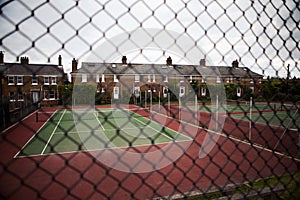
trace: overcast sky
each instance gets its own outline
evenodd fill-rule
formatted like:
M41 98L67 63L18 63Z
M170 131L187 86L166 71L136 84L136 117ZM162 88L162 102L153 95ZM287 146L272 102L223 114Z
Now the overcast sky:
M7 1L1 0L0 35L1 40L0 49L5 52L5 62L15 62L17 57L28 56L31 63L57 63L58 55L62 55L65 71L70 72L72 58L88 62L91 54L98 54L99 62L110 61L120 61L122 54L126 54L129 62L164 63L167 57L171 55L175 63L199 64L194 60L190 63L185 60L185 55L191 54L196 50L201 50L204 55L196 54L200 56L195 60L199 60L205 55L209 65L231 65L233 60L238 59L241 66L246 66L258 73L273 76L286 77L286 67L290 63L291 75L300 77L300 71L299 60L300 56L299 43L300 38L299 25L300 14L298 0L288 1L284 4L281 0L240 1L226 0L215 1L207 0L174 0L160 1L113 0L109 1L83 0L78 1L70 0L51 0L47 2L40 0ZM132 48L122 48L126 41L115 43L119 35L132 36L137 29L146 33L138 32L137 37L129 37L125 40L132 40ZM102 51L98 51L105 43L115 46L116 56L112 58L105 54L99 55ZM147 32L149 30L164 30L164 34L151 35L156 46L148 47L146 42ZM169 45L174 47L177 43L178 52L165 49ZM181 48L179 40L183 39L186 43L185 47ZM180 50L183 54L177 54Z

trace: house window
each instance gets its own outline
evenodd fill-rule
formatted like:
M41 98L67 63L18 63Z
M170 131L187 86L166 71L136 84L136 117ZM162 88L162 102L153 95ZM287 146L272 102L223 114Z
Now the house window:
M15 101L15 93L13 92L9 92L9 100L11 101Z
M49 85L49 78L50 77L46 76L44 78L44 85Z
M8 85L14 85L15 84L14 81L14 76L8 76Z
M52 85L56 85L57 84L57 80L56 77L52 77L52 80L51 81Z
M180 82L184 82L185 81L185 77L183 75L180 79Z
M180 87L179 97L181 97L185 95L185 87L183 86Z
M113 90L114 91L113 93L114 95L113 94L114 98L115 99L119 99L119 87L114 87Z
M18 101L24 101L23 97L23 93L22 92L18 92Z
M101 77L101 82L105 82L105 75L103 73Z
M117 75L114 75L114 82L119 82Z
M206 83L206 77L202 77L202 83Z
M139 97L140 95L140 87L134 87L134 93L135 97Z
M38 77L36 76L32 76L32 85L37 85L38 83Z
M165 75L163 77L163 82L168 82L168 77L169 76Z
M217 76L216 84L217 83L221 83L221 80L219 76Z
M190 83L192 83L193 79L192 75L190 75Z
M96 83L99 83L100 82L100 78L99 74L96 74Z
M201 91L201 96L206 96L206 88L203 88L202 86Z
M241 88L239 86L237 89L237 97L241 97Z
M140 82L140 75L135 75L135 82Z
M17 85L23 85L23 76L17 76Z
M151 75L149 73L148 78L148 82L151 82Z
M155 74L153 74L152 77L152 82L156 82L155 78Z
M87 82L87 74L82 74L82 81L83 83Z
M49 98L50 100L54 100L55 98L55 92L52 90L50 90L49 93Z

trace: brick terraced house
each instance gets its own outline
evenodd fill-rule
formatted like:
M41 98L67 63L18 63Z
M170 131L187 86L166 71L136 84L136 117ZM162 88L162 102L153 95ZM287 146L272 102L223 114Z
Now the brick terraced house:
M62 64L62 59L59 55L58 61L58 65L50 64L29 64L29 57L21 57L20 63L8 63L4 62L4 53L0 51L0 61L1 83L1 95L3 100L9 101L9 109L12 110L19 109L34 104L40 104L46 106L59 104L59 100L58 86L67 83L67 76L64 72Z
M97 85L97 92L105 94L114 101L131 95L138 98L142 95L147 95L146 93L156 96L166 97L166 93L169 88L180 97L184 97L188 95L190 90L190 84L197 88L197 93L199 97L209 96L209 91L207 91L207 85L234 85L234 94L237 98L242 97L247 90L251 90L253 94L257 94L261 86L263 76L252 71L246 67L240 67L237 60L233 61L231 66L206 66L204 59L201 59L199 65L180 65L172 64L172 60L169 56L165 64L137 64L127 63L127 59L124 55L121 63L99 63L83 62L81 68L78 69L78 61L73 58L71 76L73 84L88 84Z

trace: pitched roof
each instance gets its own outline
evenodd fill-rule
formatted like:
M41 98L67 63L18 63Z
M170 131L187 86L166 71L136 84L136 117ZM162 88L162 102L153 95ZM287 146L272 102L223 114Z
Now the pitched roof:
M4 75L50 75L63 76L64 72L63 69L58 67L58 65L46 64L30 64L12 63L5 63L2 68L3 74Z
M185 76L189 75L200 76L217 76L226 77L230 76L235 77L264 77L257 73L251 71L249 68L245 67L218 66L210 66L188 65L174 65L170 67L164 64L130 64L126 65L119 63L95 63L83 62L82 67L78 69L75 73L86 73L93 74L97 73L112 74L132 74L130 75L137 74L163 74L169 75L180 76L184 75Z

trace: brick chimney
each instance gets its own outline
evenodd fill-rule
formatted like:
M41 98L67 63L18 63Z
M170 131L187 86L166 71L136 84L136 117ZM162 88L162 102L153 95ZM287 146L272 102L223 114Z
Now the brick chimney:
M172 66L172 60L170 56L169 56L166 61L167 66Z
M4 64L4 55L3 51L0 51L0 64Z
M205 59L200 59L200 66L206 66L206 62Z
M62 66L62 56L60 54L58 57L58 66Z
M72 64L72 72L78 71L77 70L78 61L74 58L73 57Z
M239 66L239 62L236 60L235 59L232 63L232 67L234 68L238 68Z
M124 56L122 58L122 64L125 64L123 65L127 64L127 58L128 57Z
M21 64L29 64L29 58L27 57L21 57Z

